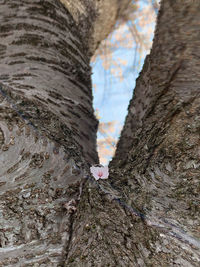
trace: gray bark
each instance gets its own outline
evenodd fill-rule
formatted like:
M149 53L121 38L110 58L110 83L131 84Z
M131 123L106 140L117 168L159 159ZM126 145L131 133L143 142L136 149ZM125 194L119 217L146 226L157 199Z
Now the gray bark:
M0 1L0 89L1 96L0 113L0 143L1 147L0 164L0 266L31 266L35 263L47 266L57 266L65 259L66 249L70 240L73 213L73 207L68 208L67 203L73 199L72 204L75 205L79 195L80 180L82 174L80 170L84 170L90 164L96 163L98 159L96 149L96 137L97 121L93 113L89 60L88 51L72 17L65 7L58 1L51 0L39 1Z
M92 183L88 171L88 165L98 162L95 137L97 123L93 114L89 62L89 56L95 43L90 46L90 38L85 44L83 37L92 31L88 25L81 34L80 25L64 6L55 0L35 1L23 1L5 1L0 4L0 69L1 73L0 134L1 151L0 156L0 210L0 266L159 266L199 266L200 251L199 230L199 124L200 112L199 83L200 75L198 50L200 42L198 31L200 16L200 4L196 1L180 1L162 0L153 46L138 79L125 124L115 156L110 165L110 176L108 182Z
M150 55L146 59L143 69L138 78L133 98L130 103L128 115L121 135L116 154L110 165L111 173L109 179L116 192L111 188L111 195L100 192L95 188L90 189L87 197L80 199L84 203L80 207L87 207L74 223L73 241L70 245L69 260L65 266L199 266L200 254L200 248L199 231L200 219L199 203L200 199L199 176L199 118L200 114L199 81L200 77L199 50L200 39L197 31L200 18L200 4L196 1L172 1L164 0L161 5L152 49ZM111 196L117 192L121 202L120 206L116 198L112 201ZM103 184L108 192L108 185Z

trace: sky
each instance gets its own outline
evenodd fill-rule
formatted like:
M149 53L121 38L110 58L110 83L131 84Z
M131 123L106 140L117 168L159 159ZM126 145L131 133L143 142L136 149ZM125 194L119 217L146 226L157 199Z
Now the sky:
M111 159L115 149L116 144L120 134L120 130L122 129L127 112L127 108L130 100L132 98L135 85L135 81L141 70L146 54L149 53L152 41L155 23L156 14L149 0L138 1L139 5L138 11L134 14L132 16L130 21L122 25L116 30L104 41L91 64L93 73L92 78L93 86L94 108L99 119L100 123L100 130L97 134L98 149L100 160L99 162L106 166Z

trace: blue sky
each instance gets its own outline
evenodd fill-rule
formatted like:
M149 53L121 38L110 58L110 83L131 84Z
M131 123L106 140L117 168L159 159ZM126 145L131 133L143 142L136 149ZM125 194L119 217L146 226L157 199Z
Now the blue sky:
M135 85L135 81L138 76L143 64L145 56L150 51L144 48L142 53L139 53L138 46L135 42L134 38L129 33L129 37L126 42L132 43L132 47L126 48L120 45L118 49L113 49L112 54L112 59L117 62L117 66L120 62L119 58L126 61L126 65L121 64L120 68L121 68L123 75L124 79L120 82L120 78L115 76L111 73L111 69L106 70L103 66L102 56L97 56L95 61L92 64L93 72L92 79L94 87L93 86L94 106L95 110L98 109L98 113L100 116L100 122L104 122L117 121L122 127L124 123L125 118L127 114L127 109L130 99L132 98ZM140 27L144 24L148 27L154 28L155 23L151 21L145 21L145 17L140 16L142 22L138 23L139 19L136 17L133 23L137 23L137 29L142 32L145 30ZM119 33L127 36L128 26L124 26L123 29L124 30L118 29ZM115 138L119 138L119 131L117 131L108 134ZM99 133L98 132L97 138L100 139L106 137ZM114 33L112 39L111 37L111 42L115 43L115 35ZM151 34L148 41L151 43L152 37L153 39L153 34ZM111 158L111 156L105 156L107 160L106 164ZM143 1L142 4L142 8L147 7ZM110 56L108 54L108 59L105 60L110 60ZM105 165L105 159L104 162Z

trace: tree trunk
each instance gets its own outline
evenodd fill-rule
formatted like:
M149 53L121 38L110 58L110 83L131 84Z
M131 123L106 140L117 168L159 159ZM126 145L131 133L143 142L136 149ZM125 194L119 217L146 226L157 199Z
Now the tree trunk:
M199 173L199 126L200 106L199 89L200 69L198 53L200 40L197 30L200 19L200 4L196 1L188 1L183 4L179 1L170 1L166 0L162 2L157 24L153 46L150 54L146 59L143 69L138 78L133 98L129 106L129 111L118 146L116 154L110 165L111 172L109 180L115 192L102 182L102 187L107 189L99 193L98 188L90 188L81 200L79 212L73 226L73 234L66 266L199 266L200 252L199 229ZM104 191L111 191L110 195Z
M200 187L199 180L199 133L200 103L199 92L200 68L198 60L199 41L198 28L200 17L200 4L196 1L180 1L162 0L153 46L138 79L125 124L115 156L110 165L110 176L108 182L93 183L89 175L88 166L98 162L95 139L97 122L93 114L89 62L91 54L99 41L94 38L98 23L91 26L92 20L87 21L86 16L82 17L86 25L81 33L80 16L76 19L76 11L66 8L56 0L34 1L19 0L0 3L0 78L1 108L0 131L0 197L1 201L0 232L0 266L170 266L199 266L200 247L199 234L199 191ZM94 10L94 22L98 21L95 7L87 0L87 10Z
M71 15L59 1L50 0L40 1L0 1L0 77L1 81L0 88L1 95L0 114L0 143L1 147L0 162L0 198L1 204L0 231L0 266L31 266L35 263L47 266L58 266L65 258L65 252L71 237L73 210L80 193L79 188L83 170L90 164L98 162L98 158L96 150L96 139L97 121L93 113L89 59L88 50ZM69 208L67 204L70 200L73 205Z

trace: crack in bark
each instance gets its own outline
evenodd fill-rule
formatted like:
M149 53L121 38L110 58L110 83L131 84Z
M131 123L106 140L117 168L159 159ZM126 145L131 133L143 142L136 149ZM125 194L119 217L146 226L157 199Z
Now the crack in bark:
M127 215L128 215L126 211L127 210L133 215L139 217L145 224L158 230L167 233L170 237L170 235L175 238L182 241L186 244L192 245L196 247L196 248L200 248L200 240L188 234L180 227L174 224L169 222L166 218L150 218L144 214L138 211L119 198L117 198L109 192L106 190L104 190L102 186L95 181L90 178L89 180L90 180L97 185L97 188L104 192L107 196L107 194L111 195L113 201L117 202L124 210ZM88 199L90 206L91 204L89 198ZM111 184L110 187L112 188Z

